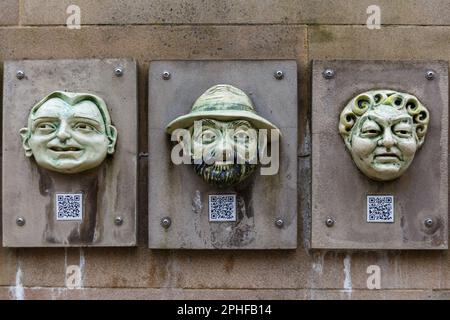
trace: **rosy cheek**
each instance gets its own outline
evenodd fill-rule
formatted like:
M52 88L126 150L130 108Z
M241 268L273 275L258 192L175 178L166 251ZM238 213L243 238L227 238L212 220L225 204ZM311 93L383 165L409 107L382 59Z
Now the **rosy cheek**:
M360 157L366 157L373 152L377 145L376 141L371 139L357 137L355 136L353 137L352 146L352 152Z

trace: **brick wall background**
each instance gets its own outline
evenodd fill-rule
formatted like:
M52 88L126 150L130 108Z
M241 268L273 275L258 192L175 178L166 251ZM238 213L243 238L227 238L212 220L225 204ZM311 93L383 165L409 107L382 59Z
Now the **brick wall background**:
M404 251L308 251L310 177L310 63L312 59L435 59L450 60L450 0L444 0L225 0L4 0L0 0L0 63L9 59L107 58L134 57L139 64L139 152L147 152L147 76L149 61L157 59L297 59L299 79L299 229L299 249L284 251L200 251L152 250L147 248L147 158L140 159L139 178L138 248L33 249L0 249L0 299L127 298L167 299L172 298L236 298L327 299L450 298L450 258L448 252ZM66 266L75 264L82 268L82 288L70 290L65 287ZM81 7L81 30L70 30L65 25L67 17L66 9L71 3ZM366 28L367 7L373 4L380 6L382 27L378 31ZM373 263L381 267L381 290L368 290L366 268ZM0 65L0 76L4 68Z

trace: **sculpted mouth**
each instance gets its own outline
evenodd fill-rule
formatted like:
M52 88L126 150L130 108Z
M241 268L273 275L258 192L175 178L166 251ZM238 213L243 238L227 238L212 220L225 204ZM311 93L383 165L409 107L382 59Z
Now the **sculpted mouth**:
M380 162L390 162L399 161L400 159L400 158L397 154L393 153L383 153L375 155L375 159Z
M76 147L50 147L50 151L51 150L55 152L74 152L81 151L81 149Z

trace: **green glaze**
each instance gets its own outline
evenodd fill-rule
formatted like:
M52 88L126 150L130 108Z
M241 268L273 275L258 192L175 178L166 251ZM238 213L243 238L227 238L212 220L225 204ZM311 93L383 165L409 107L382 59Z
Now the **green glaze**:
M276 130L279 135L279 129L269 121L256 114L252 101L244 91L230 85L219 84L210 88L195 101L189 114L180 116L167 125L166 130L170 135L175 129L189 129L192 137L190 151L194 164L195 172L206 182L222 187L231 186L239 183L246 179L257 168L258 141L257 137L259 129Z
M256 135L249 134L254 127L246 120L241 120L219 121L211 119L205 119L201 121L201 130L195 130L194 125L190 129L192 136L192 148L191 152L193 156L195 172L207 182L219 186L226 186L238 184L247 178L257 168L257 150L258 144ZM195 148L202 150L202 154L196 155Z
M27 127L20 130L24 150L27 157L34 156L37 164L43 168L61 173L70 174L82 172L97 167L103 162L107 155L114 153L117 139L117 130L112 124L106 104L102 98L91 94L55 91L50 94L33 106L29 114Z
M351 100L345 107L340 116L339 130L347 148L350 152L353 160L359 169L369 178L380 181L388 181L398 178L405 172L412 162L416 152L424 142L430 118L429 112L415 96L405 93L388 90L375 90L362 93Z

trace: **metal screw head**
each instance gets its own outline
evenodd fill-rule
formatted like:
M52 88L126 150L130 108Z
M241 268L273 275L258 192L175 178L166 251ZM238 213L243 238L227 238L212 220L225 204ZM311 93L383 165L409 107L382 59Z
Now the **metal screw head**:
M16 74L17 79L21 80L22 79L26 76L25 75L24 71L20 70L18 70Z
M274 77L278 80L282 80L284 77L284 72L280 70L279 70L274 73Z
M334 77L335 73L336 72L332 69L325 69L322 74L325 79L330 79Z
M121 77L122 76L124 72L122 68L119 67L114 70L114 74L118 77Z
M26 221L25 220L23 217L18 217L16 220L16 224L19 226L24 226Z
M325 223L327 227L331 227L333 226L335 222L334 219L330 218L327 218L325 222Z
M115 225L119 226L123 224L123 218L119 216L117 216L114 220Z
M427 70L426 73L426 78L429 80L433 80L435 77L435 72L431 70Z
M284 222L283 220L279 218L279 220L278 218L275 222L275 224L278 228L282 228L284 226Z
M426 218L428 219L425 219L424 223L426 227L431 227L433 224L433 220L430 218Z
M172 222L170 217L165 217L161 219L161 226L166 229L168 229L171 225Z
M162 76L163 79L165 80L169 80L171 76L170 72L168 71L163 71Z

